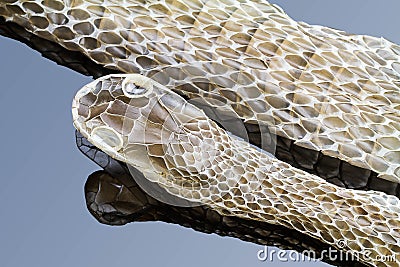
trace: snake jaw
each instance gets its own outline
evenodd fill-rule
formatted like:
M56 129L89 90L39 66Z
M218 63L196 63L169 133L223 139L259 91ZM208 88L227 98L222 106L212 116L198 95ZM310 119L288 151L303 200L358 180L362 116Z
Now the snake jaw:
M135 75L116 75L104 77L93 82L79 91L74 101L73 108L74 123L76 127L89 141L112 157L120 160L142 171L148 181L160 183L171 189L177 185L183 188L180 192L187 197L198 194L197 190L202 188L201 182L193 178L206 172L212 166L211 162L220 155L216 142L222 138L219 131L215 129L216 124L207 118L203 111L185 101L175 93L171 92L163 86L146 77ZM155 146L161 146L162 152L153 152ZM96 108L100 103L104 108L100 111ZM162 153L162 158L158 155L150 155ZM197 200L195 197L188 200Z

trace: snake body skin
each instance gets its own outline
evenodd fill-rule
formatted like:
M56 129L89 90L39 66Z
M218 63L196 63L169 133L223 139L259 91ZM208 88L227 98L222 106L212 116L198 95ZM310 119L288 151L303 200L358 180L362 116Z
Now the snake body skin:
M0 34L21 40L55 61L85 74L97 77L113 72L133 72L143 74L154 79L188 99L195 99L198 106L207 108L216 114L213 119L223 118L218 122L240 118L251 143L261 146L264 137L262 128L266 126L277 136L276 157L295 167L317 175L336 185L349 188L378 190L393 195L400 196L400 132L399 95L400 47L384 39L367 36L349 35L343 32L324 27L295 22L279 8L264 1L54 1L26 1L0 0ZM371 210L364 210L370 223L376 223L386 238L378 236L382 242L374 253L398 252L398 214L388 215L383 210L395 208L389 205L378 212L379 216ZM355 220L347 223L357 223L358 201L368 204L374 194L390 202L394 198L377 193L356 192L354 202L344 202L352 212L346 215ZM283 213L280 225L308 234L313 233L310 228L290 223ZM241 213L228 213L248 221L266 219L256 208L248 211L251 220ZM316 176L305 176L316 181L315 188L326 184ZM311 235L327 244L332 244L332 238ZM359 231L350 232L359 243L364 237ZM384 218L392 223L387 230L380 224ZM341 222L340 218L333 218L332 224ZM249 241L263 243L250 236ZM221 207L211 206L223 214ZM296 169L295 174L303 177L301 172ZM292 242L291 247L303 247ZM363 247L350 248L356 252ZM332 237L339 238L327 230ZM308 219L303 217L305 225ZM318 250L318 245L312 248Z
M262 221L283 226L312 236L334 246L340 240L346 243L353 254L370 253L365 257L360 257L362 261L383 266L398 266L400 259L387 263L380 260L386 255L397 255L400 251L400 202L398 198L381 193L344 189L330 184L321 178L295 168L252 147L249 143L229 135L199 109L184 100L161 85L144 76L132 75L107 76L91 83L78 92L73 103L74 126L93 144L114 158L122 161L138 169L149 181L158 184L170 194L192 202L198 202L209 207L222 215ZM105 106L99 113L100 105ZM122 116L123 120L115 119Z
M388 193L396 194L399 180L399 127L398 109L399 47L383 39L366 36L349 35L332 29L295 22L277 7L265 1L204 1L174 2L145 1L109 1L45 1L39 4L35 1L0 1L0 14L5 20L17 23L36 36L59 44L69 50L80 52L99 65L117 71L139 73L151 76L189 98L216 99L220 104L206 100L206 104L215 108L230 106L247 125L274 124L274 130L282 140L278 157L297 162L299 166L311 170L340 169L342 173L319 171L319 175L354 188L363 188L379 182L368 180L375 175L394 183L387 186ZM321 160L324 154L368 171L353 170L350 166L339 167L341 161ZM306 160L297 159L287 140L292 140L300 155L308 155ZM356 180L346 178L357 174ZM166 75L157 75L161 70Z

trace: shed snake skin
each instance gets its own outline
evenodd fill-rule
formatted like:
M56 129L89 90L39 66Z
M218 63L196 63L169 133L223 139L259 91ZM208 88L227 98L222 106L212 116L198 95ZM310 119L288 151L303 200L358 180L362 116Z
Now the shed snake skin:
M279 161L287 170L286 176L292 171L298 181L314 180L299 190L306 190L311 202L300 201L309 208L320 209L325 205L311 201L321 193L324 199L333 194L333 200L342 200L345 215L341 214L339 204L334 204L338 217L308 223L312 218L294 219L296 213L286 214L284 206L271 220L257 204L245 210L235 202L205 201L222 216L234 216L248 220L258 220L296 230L331 245L344 236L334 233L334 224L345 222L340 229L347 229L352 238L346 237L350 250L356 252L372 245L373 256L399 253L399 224L398 199L383 193L355 191L350 188L378 190L391 195L399 195L400 159L399 79L400 63L400 47L381 38L353 35L324 27L295 22L277 7L265 1L101 1L8 1L0 1L0 15L3 19L2 34L26 42L57 62L96 77L112 72L140 73L154 79L188 99L205 100L197 106L210 107L220 117L226 118L233 114L242 121L250 142L258 146L262 145L262 128L266 126L277 135L275 157L291 164L294 168ZM279 194L281 201L287 197L293 208L291 212L302 207L291 187L285 184L285 197ZM243 142L232 137L213 125L230 140L229 144L240 150ZM373 257L365 263L380 266L398 266L398 262L373 261ZM266 160L252 147L247 147L242 153L257 153L258 166ZM70 54L52 53L48 47L71 52ZM98 115L103 114L106 105L96 105ZM129 163L127 159L105 150L117 159ZM314 232L311 226L329 229ZM358 230L366 228L367 238ZM277 190L283 185L279 183L271 187ZM220 207L221 202L227 204L231 209ZM277 169L272 174L285 176ZM276 166L269 161L264 168ZM307 174L297 167L319 176ZM349 187L346 191L336 186ZM212 164L206 167L211 170Z

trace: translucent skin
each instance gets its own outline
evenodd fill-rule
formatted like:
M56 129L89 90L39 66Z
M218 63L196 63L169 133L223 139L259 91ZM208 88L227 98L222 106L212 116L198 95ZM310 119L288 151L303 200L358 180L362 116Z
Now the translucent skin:
M117 1L53 1L26 1L0 0L0 23L13 23L20 28L11 28L12 33L45 53L49 50L47 43L58 44L68 51L81 55L78 61L70 57L71 53L52 53L52 59L86 74L99 75L110 71L137 72L151 76L186 97L206 99L206 105L215 111L230 106L248 129L255 125L270 125L276 133L290 143L280 157L291 163L296 159L299 166L349 188L378 189L399 196L400 166L399 115L399 46L383 39L366 36L349 35L337 30L295 22L281 10L265 1ZM96 69L86 66L87 60L97 65ZM330 157L321 163L321 155ZM340 182L336 177L341 172ZM223 106L215 104L217 99Z
M342 249L360 257L360 261L377 266L398 266L400 258L393 262L379 260L388 255L397 255L400 251L400 211L398 198L373 191L365 192L337 187L320 178L293 167L254 148L247 143L228 134L205 115L203 111L188 103L184 99L157 83L145 77L137 75L116 75L102 78L91 83L78 92L73 104L74 125L90 142L113 157L135 167L150 181L159 185L172 195L188 201L205 205L223 215L278 224L311 236L333 246L338 246L338 242L344 242L348 246Z
M23 27L27 31L38 37L59 44L69 50L79 52L95 63L115 71L144 74L150 76L187 97L218 100L230 107L248 125L269 125L278 136L293 142L296 147L307 148L307 161L297 164L308 170L317 169L314 151L357 167L371 171L381 178L394 184L388 184L385 193L400 182L400 142L399 85L400 71L399 46L381 38L349 34L321 26L312 26L294 21L279 8L263 0L228 1L118 1L118 5L112 1L0 1L0 16ZM347 176L361 176L344 182L347 187L365 189L369 185L368 176L351 170ZM292 162L291 149L279 157ZM331 159L321 169L326 169L338 163ZM210 101L205 102L216 110L221 107Z

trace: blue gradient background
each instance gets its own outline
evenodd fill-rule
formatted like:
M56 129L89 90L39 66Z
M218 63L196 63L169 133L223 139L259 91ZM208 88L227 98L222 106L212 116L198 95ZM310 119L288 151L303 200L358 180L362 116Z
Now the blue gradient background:
M327 266L321 263L258 262L256 254L262 247L235 239L203 234L179 226L162 223L136 223L121 227L111 227L99 224L87 211L84 203L83 186L87 176L98 167L83 156L76 148L70 110L74 93L90 79L44 59L36 52L17 42L0 37L0 122L1 157L0 214L0 267L23 266L99 266L176 266ZM293 18L315 24L320 24L356 33L381 36L400 44L400 0L350 0L323 1L302 0L282 1L274 0Z

